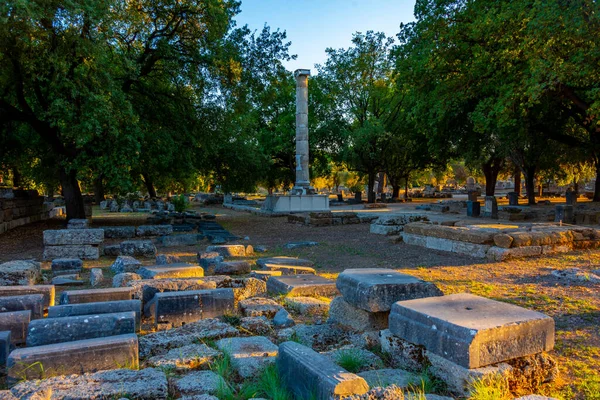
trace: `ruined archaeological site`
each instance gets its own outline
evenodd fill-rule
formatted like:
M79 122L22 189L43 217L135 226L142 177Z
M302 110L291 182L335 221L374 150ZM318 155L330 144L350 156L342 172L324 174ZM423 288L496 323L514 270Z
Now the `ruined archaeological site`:
M336 0L290 3L280 0L55 0L11 0L0 3L0 400L600 400L600 10L595 0L557 1L422 0L362 2Z

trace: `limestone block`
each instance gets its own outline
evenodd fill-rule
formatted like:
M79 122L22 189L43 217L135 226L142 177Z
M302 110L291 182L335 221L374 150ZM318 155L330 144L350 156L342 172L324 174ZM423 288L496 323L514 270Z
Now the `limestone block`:
M404 232L419 235L460 241L478 244L492 244L495 232L484 229L476 229L467 227L445 226L429 224L418 222L414 222L404 226Z
M206 270L212 269L214 272L214 267L218 264L224 260L224 257L220 256L218 252L199 252L197 256L198 263Z
M237 371L242 378L248 378L256 375L269 364L274 363L278 353L278 346L274 344L268 339L262 336L254 336L250 337L239 337L222 339L216 342L216 347L220 350L227 353L231 360L232 368Z
M477 368L552 349L554 345L554 322L552 318L540 313L509 304L463 293L445 296L403 301L394 304L389 318L390 330L393 334L412 343L423 345L430 351L466 368Z
M125 239L134 238L136 233L136 228L133 226L115 226L111 227L103 227L104 231L105 238L121 239Z
M369 312L380 312L389 311L393 303L399 301L434 296L440 296L444 294L435 285L412 276L389 269L375 268L364 268L360 269L346 269L337 277L336 286L346 302L356 307Z
M0 312L4 313L6 312L23 311L27 310L31 311L31 319L43 318L44 304L44 294L28 294L13 296L6 296L0 297Z
M171 235L173 232L173 225L143 225L137 227L136 232L136 236L141 237L162 236Z
M8 355L10 351L11 341L11 331L0 331L0 367L3 371L6 366ZM0 395L0 399L2 398Z
M0 264L0 286L30 285L34 285L41 280L41 264L38 262L27 260L17 260Z
M24 379L28 380L54 377L59 375L82 374L101 370L114 369L119 366L127 366L136 370L139 364L137 335L133 334L123 335L61 343L18 349L10 353L7 365L8 370L7 385L12 386Z
M100 248L96 245L65 245L51 246L47 245L44 247L43 258L45 260L50 260L58 258L79 258L85 260L97 260L100 256ZM71 230L74 232L78 232L78 230Z
M213 246L208 246L205 252L216 252L223 257L227 258L228 257L246 257L246 247L243 245L215 245Z
M78 258L60 258L56 259L53 259L51 265L52 271L54 275L64 274L71 273L77 273L81 271L83 267L83 261Z
M156 257L156 265L161 265L178 264L183 262L178 256L172 255L162 254L158 254Z
M54 305L55 301L55 289L54 285L32 285L30 286L0 286L0 297L13 296L17 296L29 294L39 294L43 295L43 304L45 308L49 307Z
M67 229L88 229L89 227L89 221L86 219L72 219L68 221Z
M157 251L155 245L149 240L132 240L128 241L125 241L120 244L120 253L123 255L136 257L137 256L151 258L155 258Z
M28 347L40 346L66 342L135 333L136 317L135 313L131 311L126 312L84 315L41 319L31 321L28 328L27 343Z
M391 225L387 225L371 224L370 227L370 233L375 234L391 236L392 235L396 235L403 231L403 226Z
M275 294L280 294L292 296L332 296L338 293L334 281L315 275L301 274L303 275L290 275L278 277L271 277L267 282L267 292Z
M98 245L103 243L104 239L104 229L79 229L75 230L71 229L64 229L62 230L47 230L43 232L43 241L45 246L79 245Z
M210 365L221 352L211 348L204 344L192 344L181 347L172 349L165 354L154 356L148 359L148 365L159 368L173 369L177 371L185 371L199 369L208 369Z
M110 269L113 273L118 274L128 272L130 273L135 272L142 266L142 263L138 260L130 256L118 256L114 263L111 265Z
M249 274L251 271L251 266L250 262L246 261L232 261L228 262L222 262L216 265L215 268L214 273L220 275L240 275Z
M103 254L106 256L112 256L116 257L121 255L120 250L120 244L115 244L111 245L104 245L103 248Z
M529 257L538 256L542 254L542 246L527 246L525 247L515 247L508 249L496 247L491 247L488 251L486 257L490 260L499 261L503 261L516 258L524 258Z
M314 262L308 260L291 257L269 257L267 258L261 258L256 261L257 266L261 267L262 269L266 269L267 265L278 266L276 265L289 266L306 267L310 268L314 267Z
M131 281L127 284L133 291L133 298L142 300L142 304L144 305L151 301L155 294L165 292L189 291L214 289L218 288L216 282L208 281L201 279L152 279L148 280L139 280Z
M307 347L295 342L285 342L280 345L277 360L277 367L283 384L298 398L308 398L312 396L318 400L326 400L342 398L353 395L366 393L369 389L367 382L362 378L343 369L324 356Z
M121 287L125 287L129 286L129 282L136 280L142 280L141 276L135 273L131 273L127 272L125 273L121 273L117 274L113 277L112 286L112 287L116 288Z
M388 325L389 312L368 312L353 306L345 301L343 297L339 296L332 300L330 306L328 323L336 323L352 329L358 332L362 332L375 330L386 329Z
M514 239L513 238L513 237L507 234L498 234L494 236L494 244L499 247L504 248L510 248Z
M244 316L250 317L265 316L269 318L273 318L278 311L283 307L273 300L268 298L255 297L239 301L239 306L240 310Z
M387 215L381 216L374 221L375 224L380 225L405 225L412 222L424 221L428 221L428 217L424 214L414 213L403 213L405 214L391 215Z
M110 301L61 305L48 308L48 318L60 318L76 316L86 316L98 314L104 314L130 312L135 312L136 331L139 331L140 327L141 315L142 309L140 300L123 300L119 301Z
M93 287L97 286L103 282L104 278L103 272L102 269L98 268L92 268L90 272L90 283L92 287Z
M426 247L427 240L426 236L411 234L406 232L402 232L400 235L402 238L403 242L407 244L412 245L423 247Z
M401 369L375 369L358 373L357 375L363 378L370 387L386 387L392 385L394 385L400 388L407 389L414 385L418 387L421 383L418 376L408 371Z
M384 329L379 332L378 337L382 351L390 355L390 359L392 366L412 371L420 372L428 362L428 361L425 355L425 348L422 346L410 343L392 334L392 332L388 329Z
M192 233L188 234L175 234L166 236L162 236L157 239L158 244L164 247L192 246L194 246L204 240L205 236L201 234Z
M204 272L203 268L199 266L195 266L191 264L182 263L180 264L172 264L165 266L150 266L142 267L136 272L144 279L157 279L180 278L200 278L204 276Z
M285 299L285 303L288 308L302 315L308 316L311 315L318 315L325 316L328 314L330 307L330 303L327 301L325 301L311 297L289 297Z
M23 310L25 311L3 312L0 313L0 331L11 331L11 340L12 344L24 344L26 339L28 327L31 319L31 310Z
M182 397L177 397L185 399L191 398L196 399L201 396L205 395L216 394L219 390L227 384L221 376L212 371L193 371L180 378L175 378L170 381L173 392Z
M109 301L132 300L132 288L106 288L104 289L95 289L73 290L64 291L61 295L59 305L72 304L87 303Z

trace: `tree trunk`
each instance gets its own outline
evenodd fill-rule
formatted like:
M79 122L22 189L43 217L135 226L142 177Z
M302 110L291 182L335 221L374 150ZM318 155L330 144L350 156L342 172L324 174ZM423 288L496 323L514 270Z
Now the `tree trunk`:
M375 182L376 172L369 172L368 177L368 188L367 199L368 203L375 203Z
M392 195L392 199L397 199L399 198L400 186L396 184L392 186L393 190Z
M12 168L12 172L13 176L12 180L13 182L13 187L18 188L20 188L22 184L21 179L21 175L19 171L15 168Z
M94 190L95 202L97 205L101 202L105 200L105 195L103 181L102 176L98 176L94 181Z
M409 180L409 176L408 174L405 178L404 194L404 198L407 199L408 199L408 192Z
M524 171L525 178L526 182L526 187L528 202L529 205L535 205L536 203L535 196L536 198L535 187L535 173L536 167L526 167Z
M514 173L514 185L515 183L514 192L516 192L520 197L521 193L521 172L519 168L517 167L516 166Z
M67 173L64 168L60 168L59 177L66 207L67 221L73 219L86 219L83 198L76 176L76 172L72 169Z
M486 196L494 196L495 192L495 187L497 180L498 175L502 166L503 160L499 158L492 158L482 165L482 169L486 180Z
M540 197L543 197L543 184L539 184L538 187L538 194L539 192L538 196Z
M600 202L600 163L596 163L596 177L594 191L593 201L596 202Z
M142 177L146 186L148 193L148 194L150 198L157 198L157 194L152 181L149 175L147 174L142 174Z

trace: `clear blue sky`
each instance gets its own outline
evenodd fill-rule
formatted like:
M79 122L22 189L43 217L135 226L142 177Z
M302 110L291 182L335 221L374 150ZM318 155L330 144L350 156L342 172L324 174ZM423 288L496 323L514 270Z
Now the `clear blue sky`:
M363 33L369 30L385 32L389 36L395 36L399 31L400 22L409 22L413 20L414 0L248 0L242 0L241 12L236 18L238 26L248 25L250 29L260 31L266 22L273 30L278 28L287 32L288 40L292 42L289 53L298 55L297 59L286 63L286 67L292 71L299 68L309 68L315 73L314 64L322 64L326 59L325 49L329 47L336 48L346 48L350 46L352 34L358 31Z

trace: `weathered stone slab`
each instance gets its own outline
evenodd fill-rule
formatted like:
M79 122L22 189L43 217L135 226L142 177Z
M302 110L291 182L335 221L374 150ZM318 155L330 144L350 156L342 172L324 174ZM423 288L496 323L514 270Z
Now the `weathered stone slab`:
M405 232L401 234L403 240L406 244L415 245L432 249L437 250L452 252L477 258L485 258L491 246L471 243L448 239L417 235Z
M48 318L59 318L76 316L102 314L129 312L135 312L136 329L139 333L140 325L142 308L141 310L141 300L123 300L119 301L111 301L76 304L71 304L55 306L48 309Z
M194 246L203 241L205 237L201 234L192 233L188 234L175 234L167 236L162 236L157 239L157 243L164 247L190 246Z
M104 242L104 229L79 229L75 230L69 229L63 229L61 230L47 230L43 232L43 241L45 246L79 245L98 245Z
M179 371L183 371L199 369L207 369L212 361L222 353L204 344L191 344L182 347L171 349L165 354L155 356L148 359L148 364L153 367L173 369Z
M466 368L477 368L528 355L550 350L554 347L554 320L543 314L516 306L468 294L456 294L448 296L435 297L397 302L393 305L389 320L391 333L412 343L423 345L430 351Z
M82 286L87 284L88 282L79 278L79 274L70 274L66 275L60 275L52 278L51 285L58 286Z
M198 262L201 266L207 270L212 267L213 268L225 259L216 252L202 252L197 254L197 258Z
M0 286L29 285L34 285L41 280L41 264L37 262L29 260L16 260L0 264Z
M131 281L127 285L133 289L133 297L142 300L142 305L146 304L153 299L154 295L158 293L169 292L203 290L216 289L217 285L216 282L210 281L206 281L203 279L152 279L148 280Z
M135 333L136 317L135 313L131 311L125 312L101 314L84 315L44 319L31 321L28 328L27 343L28 347L40 346L45 345L111 336Z
M31 318L31 311L29 310L24 311L4 312L0 313L0 331L10 331L12 344L21 344L25 343L28 328Z
M274 344L268 339L262 336L254 336L250 337L239 337L222 339L216 342L217 348L225 353L230 357L232 366L239 374L243 378L247 378L255 375L268 365L275 362L275 358L278 353L278 346Z
M4 370L10 350L11 342L11 331L0 331L0 370Z
M318 242L310 241L303 241L301 242L290 242L285 244L284 247L286 249L295 249L309 247L313 247L318 245Z
M234 310L234 298L233 289L220 289L157 293L145 308L145 314L154 319L156 324L167 325L171 327L177 327L187 323L209 318L219 317Z
M396 368L400 368L415 372L420 372L427 363L427 359L425 355L425 348L422 346L410 343L392 334L389 329L385 329L378 332L379 344L383 352L389 354L389 361L392 366Z
M43 303L45 308L49 307L54 305L55 299L55 289L54 285L33 285L29 286L0 286L0 297L11 296L16 296L30 294L42 294L44 299Z
M370 233L372 234L385 235L387 236L396 235L403 231L403 226L387 225L371 224L370 227Z
M467 227L446 226L440 225L429 224L418 222L417 222L404 225L404 232L411 234L466 242L476 244L485 244L489 245L493 244L493 236L499 231L491 229Z
M8 370L7 385L12 386L24 379L30 380L35 379L48 378L61 375L78 374L118 368L120 366L126 366L137 369L139 364L137 335L133 334L123 335L99 338L18 349L10 353L7 365Z
M135 272L142 266L141 262L133 257L129 256L118 256L110 268L111 271L116 274L128 272Z
M310 315L318 315L325 316L328 314L330 307L330 302L322 300L311 297L289 297L285 299L285 306L299 314L307 316Z
M381 225L391 226L398 225L402 226L412 222L424 221L428 221L428 218L426 214L414 213L402 213L404 214L390 215L384 215L377 218L373 221L374 224Z
M210 340L239 335L239 331L229 324L223 322L218 319L206 319L186 324L177 328L148 334L140 337L140 356L143 357L164 354L169 350L193 344L199 341L206 340Z
M54 275L64 274L71 273L77 273L82 271L83 265L83 260L76 258L61 258L57 259L53 259L51 265L52 271Z
M227 384L221 376L212 371L194 371L180 378L175 378L170 381L173 391L180 399L194 399L194 400L206 398L205 396L217 393L219 389L225 387Z
M538 256L542 254L542 246L526 246L524 247L503 248L497 247L492 247L488 250L487 255L487 259L495 261L503 261L511 259Z
M346 269L337 277L336 286L346 301L353 306L369 312L385 312L390 310L393 303L398 301L443 295L442 291L433 284L409 275L400 273L391 269L373 268Z
M226 258L229 257L243 257L247 256L246 251L246 247L243 245L217 245L213 246L208 246L205 252L216 252L220 255Z
M293 342L284 342L279 347L279 354L277 358L277 367L283 384L298 398L315 398L319 400L326 400L342 398L353 395L366 393L369 389L367 382L362 378L343 369L326 357L303 345Z
M164 372L151 368L146 368L138 371L126 369L116 369L85 374L78 376L59 376L43 380L25 381L12 388L12 392L20 399L49 399L48 393L51 393L51 399L72 400L93 400L120 399L155 400L168 398L168 383Z
M180 278L199 278L204 276L204 269L199 266L195 266L191 264L182 263L180 264L171 264L167 266L148 266L140 268L137 273L144 279L157 279Z
M282 271L256 271L256 270L250 272L250 277L251 277L262 280L266 282L271 276L282 276Z
M250 262L246 261L230 261L228 262L221 262L215 266L214 273L218 275L240 275L249 274L251 271L251 266Z
M278 277L271 277L267 282L267 291L274 294L280 294L296 296L331 296L337 294L335 282L316 275L302 274L304 275L290 275Z
M136 231L136 235L140 237L163 236L170 235L173 233L173 229L172 225L143 225L137 227Z
M316 275L315 269L311 267L306 267L293 265L275 264L266 263L262 268L266 271L280 271L282 275L299 275L301 274Z
M142 280L141 276L135 273L119 273L114 276L112 282L112 287L125 287L129 286L129 282L136 280Z
M278 265L289 266L306 267L310 268L314 267L314 262L308 260L291 257L270 257L266 258L261 258L256 261L256 265L260 267L265 270L267 265Z
M156 265L166 265L182 263L183 261L177 256L173 255L161 254L157 254L156 259Z
M100 254L100 248L96 245L67 245L51 246L47 245L44 247L43 258L45 260L50 260L58 258L79 258L83 260L95 260L99 258ZM80 230L70 230L73 232L77 232Z
M386 329L388 325L389 312L368 312L353 306L345 301L343 297L339 296L332 300L329 309L329 316L328 323L336 323L351 328L356 331L361 332Z
M376 369L358 373L357 375L363 378L370 387L384 387L394 385L400 388L406 389L412 386L418 386L421 384L420 379L418 376L410 372L400 369Z
M131 300L132 298L133 289L128 287L126 288L116 288L96 289L74 290L64 291L61 295L59 303L60 305L86 303L126 300Z
M67 229L88 229L89 227L89 221L86 219L73 219L69 220L67 225Z
M0 297L0 312L4 313L9 312L29 310L31 311L31 319L43 318L44 304L44 295L40 294L27 294L25 295Z
M116 257L121 255L120 250L120 244L114 244L110 245L104 245L103 248L103 253L105 256L109 256Z
M122 255L135 257L138 256L140 257L155 258L157 251L155 245L149 240L131 240L129 241L125 241L120 244L120 254Z
M123 239L134 238L136 233L136 228L133 226L115 226L111 227L103 227L104 233L104 237L106 238Z
M244 316L251 317L265 316L271 318L283 307L273 300L268 298L256 297L246 299L239 301L239 306L240 310Z

